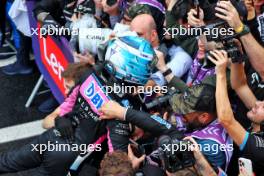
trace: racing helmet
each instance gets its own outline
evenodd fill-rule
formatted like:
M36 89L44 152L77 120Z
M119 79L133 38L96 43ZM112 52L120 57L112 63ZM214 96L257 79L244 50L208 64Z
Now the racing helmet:
M122 82L140 85L145 85L149 79L152 72L152 70L155 66L157 62L157 58L155 54L154 50L149 42L143 38L136 36L124 36L113 39L109 42L108 47L106 51L105 57L106 65L106 70L110 73L116 78L122 81Z

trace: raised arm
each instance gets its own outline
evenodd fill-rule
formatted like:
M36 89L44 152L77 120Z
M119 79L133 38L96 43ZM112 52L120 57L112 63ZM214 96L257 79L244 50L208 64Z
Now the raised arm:
M257 100L255 96L251 90L250 89L247 83L246 76L244 71L244 67L242 63L235 63L231 64L231 83L232 89L234 89L237 94L249 110L250 109L255 105L255 103Z
M228 57L226 52L224 51L218 51L216 50L210 53L214 56L209 58L216 66L217 79L216 84L216 97L217 115L219 123L223 125L223 126L227 131L230 136L234 141L237 145L241 145L243 142L244 138L246 134L246 130L240 125L238 121L235 120L234 116L228 96L227 85L226 70L228 62Z
M217 10L216 16L228 22L228 23L236 32L236 33L240 35L240 39L245 49L247 54L249 57L250 62L254 68L260 75L263 81L264 79L264 49L255 39L251 33L243 34L246 30L245 31L245 26L242 22L237 11L234 7L230 1L220 1L217 3L216 12Z
M152 115L145 112L134 110L130 108L125 108L120 105L116 102L112 101L109 101L109 102L103 105L99 111L103 114L100 117L101 120L106 119L104 120L111 119L125 120L128 122L148 132L157 137L161 136L162 135L172 135L177 138L180 139L184 137L182 133L177 130L173 125L159 116L157 115Z
M264 49L255 39L252 35L252 34L248 33L250 34L245 35L241 37L240 38L240 39L242 42L248 56L249 56L249 60L252 65L256 71L260 74L262 80L264 80Z
M184 92L188 87L185 83L185 82L181 80L181 79L177 77L171 72L165 76L165 78L168 83L168 88L172 88L173 87L181 92ZM164 73L168 71L169 69L170 68L166 65L164 55L163 53L157 50L155 51L158 59L157 65L156 66L158 70L162 73Z

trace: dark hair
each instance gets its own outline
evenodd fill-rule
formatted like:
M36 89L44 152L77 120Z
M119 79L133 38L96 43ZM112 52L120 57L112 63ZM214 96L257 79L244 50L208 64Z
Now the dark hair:
M66 69L67 70L63 71L62 76L63 78L68 79L73 79L75 83L77 83L83 74L89 69L91 69L91 65L88 63L82 62L78 62L80 63L70 63Z
M120 151L115 151L111 153L106 153L100 165L101 167L99 171L100 176L133 176L134 174L134 170L132 166L132 164L128 157L127 153Z

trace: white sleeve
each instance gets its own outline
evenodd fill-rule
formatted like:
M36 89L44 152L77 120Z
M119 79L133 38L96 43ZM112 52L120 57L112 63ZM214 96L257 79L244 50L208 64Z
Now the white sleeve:
M192 59L182 48L178 47L174 50L173 56L172 54L171 59L167 65L172 71L174 75L180 78L181 77L189 70L191 66L193 61Z

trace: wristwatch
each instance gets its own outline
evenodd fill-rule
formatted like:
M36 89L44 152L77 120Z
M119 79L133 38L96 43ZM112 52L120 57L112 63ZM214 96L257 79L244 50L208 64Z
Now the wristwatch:
M251 32L250 31L250 30L248 26L247 25L243 25L243 30L241 32L237 33L239 37L241 37Z
M164 72L161 74L165 77L172 73L172 70L169 68Z

